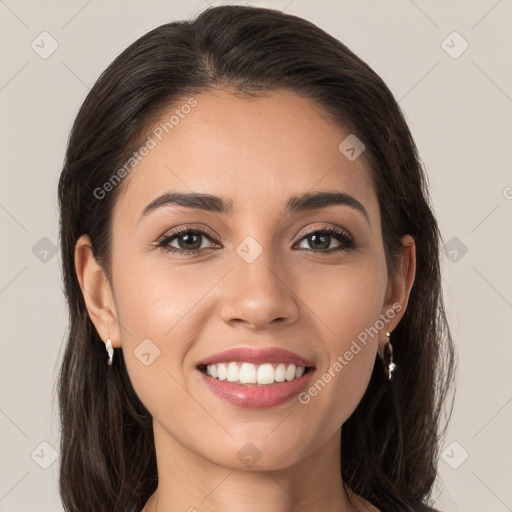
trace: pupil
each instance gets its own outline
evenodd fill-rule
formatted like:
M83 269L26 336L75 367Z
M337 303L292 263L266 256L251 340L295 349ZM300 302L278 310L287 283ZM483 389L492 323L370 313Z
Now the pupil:
M328 249L330 236L325 234L323 235L311 235L311 240L313 241L313 245L316 243L317 239L321 239L325 243L320 242L321 247L315 247L317 248L324 249Z
M200 235L194 234L185 234L180 236L182 237L178 239L179 241L180 248L181 248L185 250L191 250L199 248L201 244L197 243L200 237ZM189 240L193 238L195 238L195 243L193 247L189 247L191 246L186 244L194 243ZM183 247L184 244L181 243L181 240L185 240L185 247Z

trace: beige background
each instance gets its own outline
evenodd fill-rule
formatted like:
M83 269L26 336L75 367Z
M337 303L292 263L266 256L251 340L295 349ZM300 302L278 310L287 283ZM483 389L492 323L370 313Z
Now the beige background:
M460 359L455 408L440 462L440 480L435 492L442 511L499 512L512 511L512 380L511 376L512 284L512 174L511 170L512 80L510 61L512 46L512 2L491 0L448 2L428 0L363 1L275 0L252 4L271 7L307 18L347 44L383 77L401 104L428 170L434 204L449 252L444 258L444 285L450 322ZM0 220L2 243L0 273L0 335L2 351L0 362L0 512L62 511L57 490L58 460L52 464L52 447L58 450L58 425L54 388L67 317L61 290L59 256L53 254L58 235L56 188L70 127L79 106L101 72L123 48L150 29L162 23L192 16L215 1L53 1L0 0L0 26L2 57L0 72L1 143ZM50 36L37 37L46 30L59 46L46 60L31 48L32 41L51 50ZM470 46L458 57L466 42Z

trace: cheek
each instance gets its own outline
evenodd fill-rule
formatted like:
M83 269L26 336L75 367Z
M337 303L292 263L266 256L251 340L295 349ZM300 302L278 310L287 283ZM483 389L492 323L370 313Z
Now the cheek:
M201 323L198 317L201 308L194 307L212 284L207 280L196 278L196 282L192 282L192 273L175 271L171 272L160 265L145 263L143 258L136 261L126 258L115 262L113 279L116 296L116 307L120 328L122 347L128 373L137 394L152 414L154 406L169 396L178 397L184 378L183 363L191 342L197 336Z
M385 272L385 267L380 260L368 258L361 258L357 263L337 267L328 272L310 277L303 281L301 296L324 328L322 329L323 337L332 356L337 355L350 347L351 341L359 337L364 339L364 333L376 324L383 304L387 282ZM369 338L375 338L375 345L378 337L374 335Z
M180 324L187 315L193 315L196 311L193 307L206 292L211 285L210 280L198 275L190 269L177 267L172 269L156 260L152 262L140 258L136 261L125 260L118 265L115 286L117 299L116 303L120 322L124 322L127 331L134 336L157 339L172 338L175 332L181 329Z
M338 427L347 419L357 406L367 387L374 367L379 334L382 324L379 320L386 286L385 265L376 260L369 261L348 267L341 267L327 277L316 276L314 286L307 286L303 294L311 305L315 317L319 319L323 336L321 342L324 351L321 368L318 369L316 378L301 400L303 404L311 404L320 415L325 414L324 422Z

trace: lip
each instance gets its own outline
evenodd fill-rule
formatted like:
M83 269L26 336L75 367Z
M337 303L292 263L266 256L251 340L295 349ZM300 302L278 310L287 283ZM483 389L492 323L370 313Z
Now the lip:
M263 409L275 407L284 403L296 396L305 388L306 388L315 372L313 368L309 367L309 370L299 378L291 381L286 381L269 385L247 384L242 384L230 382L226 380L222 381L215 378L211 377L199 370L196 370L201 380L209 389L213 393L223 400L234 406L242 408Z
M259 348L241 347L234 347L208 357L198 363L197 367L204 365L228 362L248 362L253 364L274 363L279 363L281 362L290 364L292 363L298 366L311 367L315 366L312 362L293 352L276 347Z
M197 364L196 369L200 379L210 391L226 402L237 407L259 409L274 407L283 404L297 395L307 386L315 372L314 364L309 360L293 352L276 347L259 348L243 347L235 347L207 357ZM306 372L300 377L291 381L277 382L269 385L247 384L236 383L217 379L208 375L203 371L207 365L226 362L246 362L254 364L275 363L282 363L293 364L306 367Z

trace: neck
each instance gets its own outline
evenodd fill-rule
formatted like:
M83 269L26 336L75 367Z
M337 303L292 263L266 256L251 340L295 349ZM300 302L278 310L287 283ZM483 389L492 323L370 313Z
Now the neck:
M315 451L288 467L268 467L260 470L244 468L220 466L200 455L184 447L166 433L158 423L154 421L155 443L157 458L159 484L157 489L148 501L142 512L173 512L177 511L198 512L236 512L252 510L271 510L277 512L302 512L306 510L314 510L320 512L354 512L360 510L352 501L345 491L341 477L340 456L341 433L339 429L333 437Z

